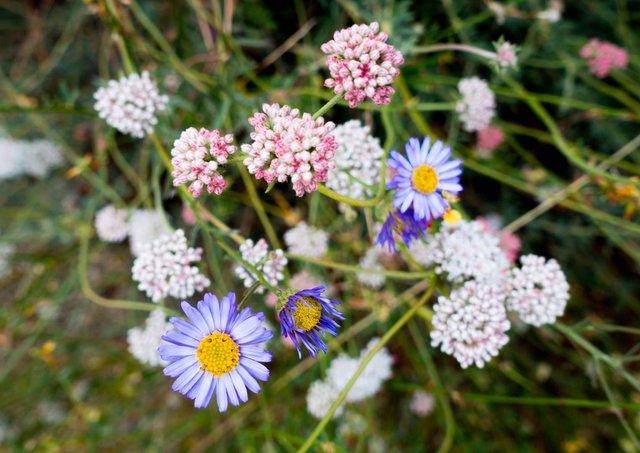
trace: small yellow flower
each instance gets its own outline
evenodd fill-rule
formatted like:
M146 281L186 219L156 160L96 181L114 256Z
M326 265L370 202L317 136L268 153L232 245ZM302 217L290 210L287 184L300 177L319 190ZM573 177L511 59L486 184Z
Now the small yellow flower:
M460 212L454 209L447 209L443 217L443 219L447 224L454 225L458 223L462 218L462 216Z

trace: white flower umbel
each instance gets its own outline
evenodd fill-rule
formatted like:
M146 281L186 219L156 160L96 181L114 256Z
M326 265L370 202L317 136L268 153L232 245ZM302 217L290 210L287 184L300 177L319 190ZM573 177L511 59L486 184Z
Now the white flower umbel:
M59 146L50 141L41 139L32 141L22 140L18 140L8 137L0 137L0 180L27 175L40 179L46 176L53 169L60 166L63 162L63 158Z
M158 352L158 348L165 342L160 338L174 327L167 321L165 313L162 310L158 309L151 312L145 322L144 327L136 327L129 329L127 335L128 349L133 356L143 364L151 366L156 366L165 365L169 363L162 360Z
M197 267L189 264L200 261L202 256L202 249L188 247L185 235L182 230L177 230L172 234L163 236L143 246L140 255L135 259L132 271L133 279L139 283L138 289L145 292L155 303L168 296L183 299L191 296L197 291L203 291L210 283L209 279L202 275Z
M456 111L458 112L465 131L470 132L481 130L488 126L495 113L495 96L486 81L476 77L461 79L457 86L462 98L456 103Z
M509 276L508 285L507 306L509 310L516 312L522 321L530 325L539 326L546 324L554 323L558 317L562 316L569 298L569 285L559 264L553 259L546 260L542 257L534 255L525 255L520 258L521 267L512 269Z
M97 212L94 223L98 237L102 240L108 242L121 242L126 238L129 232L129 225L127 221L128 211L123 209L119 209L112 205L107 205Z
M380 256L386 251L378 245L377 245L370 248L360 260L359 263L359 267L363 269L376 270L384 270L384 268L380 261ZM377 289L383 286L386 278L383 274L368 272L356 272L356 279L362 284L372 288Z
M356 199L364 199L374 193L379 182L384 151L380 145L379 139L371 135L369 126L365 126L358 120L351 120L335 128L331 134L335 137L338 147L335 152L335 161L336 167L328 171L327 187L342 195Z
M443 224L441 229L437 234L428 237L426 244L416 240L410 245L409 250L416 261L420 264L427 267L436 264L435 271L439 274L445 274L448 280L454 283L459 283L469 279L475 279L481 281L500 282L505 278L509 263L507 258L500 248L500 241L495 235L486 231L478 221L469 222L461 221L455 225Z
M130 245L131 251L134 256L138 256L141 252L145 244L171 232L167 223L162 214L158 211L145 209L137 209L132 212L129 218L129 224L128 228Z
M284 240L287 245L289 253L316 258L322 257L326 252L328 248L328 242L329 236L326 231L310 226L303 222L301 222L293 228L287 231L284 235Z
M352 358L345 354L341 354L332 361L326 376L324 380L314 382L309 389L307 396L307 406L310 413L317 418L321 418L325 415L337 396L345 387L349 381L355 374L358 368L366 356L375 346L379 342L378 338L371 339L367 346L357 358ZM372 396L379 391L385 381L391 377L393 359L389 352L386 348L382 348L372 359L359 376L345 398L344 403L361 401ZM342 404L333 416L335 417L343 412Z
M279 249L273 251L269 251L269 247L267 243L264 239L260 239L254 244L253 240L247 239L240 247L240 253L242 258L257 269L270 284L275 286L284 279L284 269L287 263L287 259L284 255L284 251ZM235 267L234 272L243 282L244 286L248 288L252 286L256 280L254 273L240 264ZM255 291L261 295L264 291L264 286L259 286Z
M115 80L110 80L107 86L99 88L94 95L96 102L94 106L100 117L104 119L111 126L123 133L138 138L143 138L145 134L153 132L153 128L157 122L157 113L165 109L168 102L168 96L159 94L156 82L151 80L148 72L144 71L141 75L134 74Z
M410 408L411 412L412 412L420 417L425 417L431 414L435 407L435 399L432 394L422 390L414 391L410 404Z
M462 287L452 290L449 297L440 296L433 308L431 343L434 347L440 346L442 352L454 356L463 369L473 364L481 368L493 357L497 356L499 351L508 341L506 333L510 327L505 308L505 295L502 287L468 280Z

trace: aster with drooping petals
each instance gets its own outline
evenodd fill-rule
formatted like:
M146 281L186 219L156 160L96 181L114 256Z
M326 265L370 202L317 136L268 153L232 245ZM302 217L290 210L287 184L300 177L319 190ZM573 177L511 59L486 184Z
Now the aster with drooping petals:
M300 111L286 106L263 104L263 113L258 112L248 120L255 130L250 135L254 143L241 145L242 151L248 155L243 162L247 167L248 171L258 179L263 179L268 183L290 181L297 196L302 197L305 192L309 193L317 190L318 182L327 182L327 171L335 167L334 156L337 145L335 138L329 133L335 128L335 124L320 117L314 120L309 113L304 113L300 117Z
M174 141L174 146L171 152L173 170L171 174L174 178L173 185L178 186L189 183L189 190L196 199L205 187L209 194L213 193L220 195L226 186L226 182L220 173L220 166L226 163L229 155L234 153L237 148L233 144L233 134L222 135L218 130L210 131L204 128L199 129L189 128L182 132L180 138Z
M391 211L382 226L376 240L376 244L386 248L391 252L397 252L396 240L399 236L408 247L414 240L424 235L430 223L430 220L416 220L413 209L410 208L403 212L398 209Z
M140 255L135 259L132 271L132 279L138 282L138 289L145 292L154 302L158 302L163 298L169 296L177 298L184 298L192 296L197 291L201 291L210 284L209 279L201 273L197 267L191 266L191 262L199 262L202 257L202 249L189 247L183 230L178 230L171 234L165 235L143 245Z
M604 78L609 74L612 69L623 69L627 67L628 61L628 54L626 49L617 46L612 43L595 39L591 39L588 43L583 46L580 51L580 56L587 60L590 72L594 74L599 78Z
M546 260L542 257L533 255L520 256L521 267L512 269L509 277L508 284L507 306L509 310L516 312L522 321L530 325L539 326L555 322L558 317L562 316L569 298L569 284L558 262L553 259Z
M390 189L397 189L393 203L403 213L412 207L415 220L427 220L439 218L444 215L449 206L442 195L443 191L453 194L457 194L463 190L459 182L462 171L460 158L451 160L451 148L438 139L431 147L430 137L425 137L422 143L416 138L411 138L405 147L407 158L396 151L391 151L390 157L387 161L388 166L394 169L398 172L386 186Z
M98 237L102 240L108 242L121 242L126 238L129 232L129 225L127 219L129 214L127 210L117 208L112 205L107 205L98 211L96 214L94 223Z
M229 403L235 406L248 401L248 390L254 393L260 393L259 381L268 381L270 372L262 363L271 361L271 353L258 346L271 338L273 333L262 326L265 319L264 313L253 314L251 308L247 307L238 313L235 294L231 292L219 302L217 297L210 293L205 294L204 299L198 302L197 307L193 307L186 302L182 302L182 308L189 321L174 317L169 320L175 328L161 338L169 344L159 348L161 358L172 363L164 369L164 374L176 379L171 388L193 400L196 408L207 407L214 395L220 412L226 412Z
M510 328L504 304L505 300L504 290L501 286L483 283L471 280L466 282L462 287L452 290L449 296L440 296L433 308L434 314L432 319L431 344L435 347L440 346L442 352L454 356L463 369L473 364L481 368L493 357L497 356L499 351L508 341L506 333Z
M322 295L327 286L321 286L300 291L290 290L281 293L278 300L278 311L280 319L282 336L291 338L301 358L301 345L305 346L313 358L319 350L326 352L327 347L323 339L327 333L337 337L337 329L341 326L335 321L345 319L336 307L340 302L327 298Z
M326 63L332 77L325 80L325 86L333 89L336 94L345 93L345 97L351 108L355 108L358 103L364 102L366 98L370 98L376 105L389 104L394 89L390 86L400 73L399 67L404 61L402 54L391 45L386 43L388 36L385 32L379 32L379 25L376 21L368 25L354 25L348 28L335 32L332 40L321 45L322 52L328 55Z
M153 128L157 122L157 113L164 110L168 102L168 96L159 94L157 85L150 77L149 72L145 71L140 74L133 74L109 81L107 86L99 88L94 95L96 102L94 107L100 117L104 119L111 126L123 133L138 138L143 138L145 134L153 132Z
M458 84L458 89L462 98L456 103L456 110L459 114L464 130L468 132L473 132L483 129L488 126L495 114L496 105L495 100L495 96L486 81L476 77L471 77L460 80Z

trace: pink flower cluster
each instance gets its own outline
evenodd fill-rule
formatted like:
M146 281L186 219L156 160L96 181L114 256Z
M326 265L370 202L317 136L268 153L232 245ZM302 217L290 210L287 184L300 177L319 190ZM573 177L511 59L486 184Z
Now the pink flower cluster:
M495 149L504 142L504 134L499 127L493 125L489 125L484 128L477 131L477 152L480 158L489 158Z
M328 55L326 63L330 72L331 78L326 79L324 83L326 87L333 88L336 94L346 92L345 97L352 109L369 97L377 105L389 103L394 90L390 85L400 72L398 68L404 61L402 53L386 42L388 36L385 32L378 33L380 27L376 21L368 25L354 25L349 28L335 32L332 40L322 45L320 50Z
M333 122L325 122L322 117L315 120L307 113L300 114L299 110L276 104L263 104L263 113L256 112L249 122L256 130L250 134L253 143L242 145L242 151L248 154L244 161L250 173L270 184L274 181L285 182L289 178L298 197L307 192L317 191L317 182L326 182L328 170L335 168L334 155L337 145L334 136L328 134L336 127Z
M236 146L232 145L234 135L230 134L222 136L218 130L210 131L204 128L198 130L194 128L190 128L182 132L180 138L175 141L171 153L173 170L171 174L174 178L173 185L178 186L191 182L188 189L194 197L198 197L206 186L208 193L220 194L227 185L219 171L219 165L225 164L229 155L236 151Z
M626 50L609 42L593 39L581 48L579 55L587 60L590 72L601 78L606 77L612 69L618 68L622 69L627 67L628 61L628 54Z

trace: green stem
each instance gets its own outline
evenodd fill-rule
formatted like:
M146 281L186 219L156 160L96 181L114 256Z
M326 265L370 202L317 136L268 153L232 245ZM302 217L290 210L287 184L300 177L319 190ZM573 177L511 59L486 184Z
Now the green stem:
M434 290L435 278L423 297L404 314L385 334L366 356L359 365L355 373L349 380L344 388L339 394L323 418L317 425L309 437L298 451L298 453L303 453L308 451L313 445L315 441L324 429L335 412L340 406L355 383L366 367L373 358L391 339L416 313L430 298Z
M339 101L342 99L343 95L342 93L338 94L337 94L332 98L322 107L315 113L313 114L312 119L315 120L317 119L325 113L331 108Z

